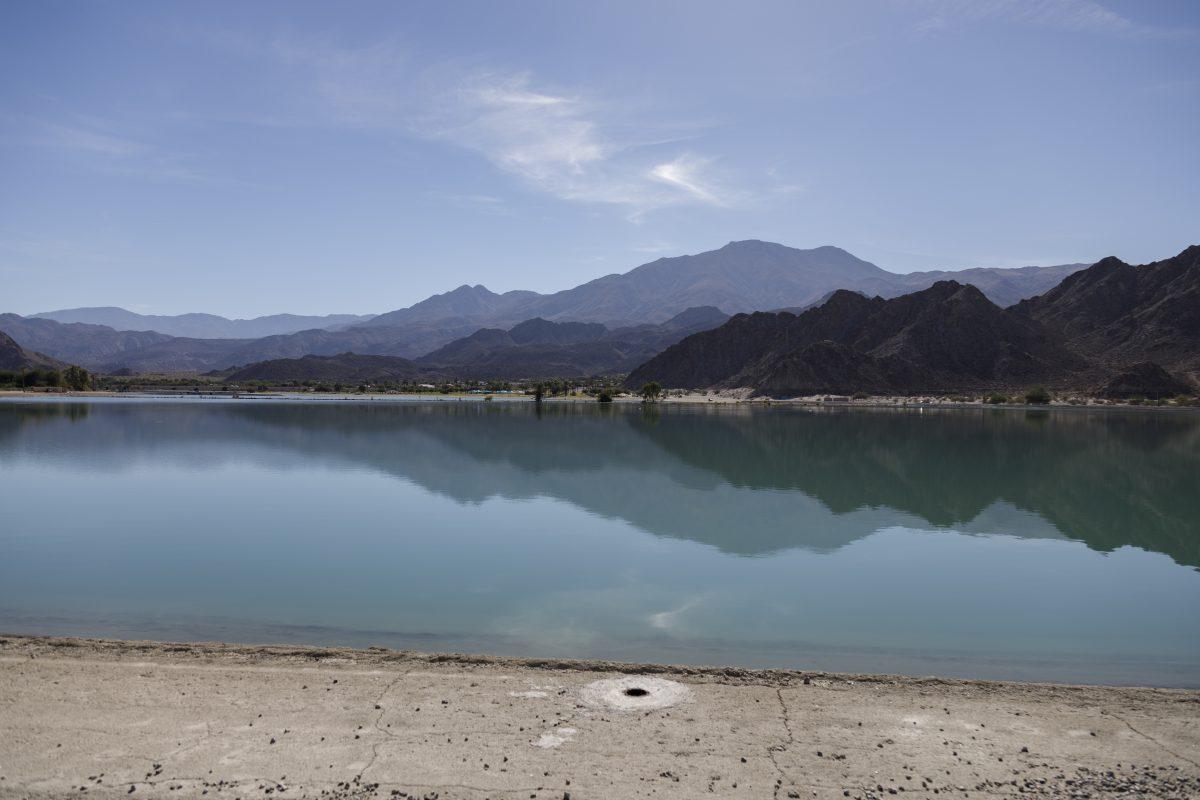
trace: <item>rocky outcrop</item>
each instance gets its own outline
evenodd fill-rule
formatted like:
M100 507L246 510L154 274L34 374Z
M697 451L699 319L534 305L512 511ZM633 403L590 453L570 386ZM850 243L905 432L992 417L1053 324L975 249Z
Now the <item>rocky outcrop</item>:
M867 298L850 291L835 292L826 303L798 315L788 313L741 315L715 330L686 339L635 370L627 381L632 387L653 379L669 387L752 387L760 393L779 396L862 391L884 393L951 391L1033 383L1057 384L1087 372L1088 363L1060 345L1041 324L992 304L977 288L943 280L928 289L893 299Z
M1115 258L1107 258L1064 279L1058 286L1043 295L1019 303L1014 310L1056 332L1077 353L1117 371L1144 362L1152 362L1195 379L1200 378L1200 246L1191 246L1172 258L1136 267Z
M1169 373L1159 365L1151 362L1142 362L1123 371L1100 387L1096 392L1097 396L1110 399L1126 399L1138 397L1149 399L1161 399L1195 394L1197 390L1195 386Z

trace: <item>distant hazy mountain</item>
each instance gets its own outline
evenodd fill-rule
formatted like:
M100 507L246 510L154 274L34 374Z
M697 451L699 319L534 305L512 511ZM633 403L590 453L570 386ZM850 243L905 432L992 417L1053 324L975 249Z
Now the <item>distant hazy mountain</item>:
M100 372L110 372L125 369L140 373L207 372L278 358L297 358L308 354L333 355L349 351L410 357L421 354L474 330L477 326L468 324L448 327L421 326L405 328L353 328L342 331L309 330L291 334L250 339L205 339L174 337L151 331L118 331L106 326L72 323L66 324L47 319L0 313L0 330L41 351Z
M51 369L61 369L68 366L61 361L45 356L40 353L26 350L22 347L11 337L0 331L0 370L13 371Z
M665 323L690 308L709 307L726 313L810 306L841 288L873 296L894 297L931 285L943 272L900 274L888 272L833 246L802 250L760 241L742 241L702 254L655 260L622 275L610 275L558 293L543 295L523 290L497 294L480 285L464 286L357 324L345 325L348 315L314 318L283 316L233 321L207 315L146 317L118 309L80 309L27 318L0 314L0 329L41 352L103 372L124 368L139 372L210 371L275 359L350 352L415 359L482 329L508 331L526 320L602 324L610 330ZM980 282L980 289L1000 304L1031 296L1075 269L1076 265L999 270L983 269L950 274ZM191 333L188 337L163 335L168 319ZM305 327L301 330L262 335L262 326Z
M896 292L893 287L879 294L886 297L918 290L925 288L940 280L952 280L977 287L995 304L1002 307L1008 307L1022 300L1045 292L1056 286L1069 275L1087 267L1083 262L1053 266L1032 266L1009 268L971 268L959 270L940 270L908 273L896 276L898 283L905 287L903 292Z
M382 326L455 318L473 320L487 327L501 327L529 318L599 322L612 326L661 322L691 307L714 306L731 313L809 306L835 290L846 289L889 298L927 287L948 276L975 285L995 302L1004 306L1046 290L1085 264L1011 269L974 269L957 272L890 273L837 247L827 246L804 250L756 240L731 242L720 249L695 255L659 259L622 274L608 275L568 290L548 295L516 291L497 295L481 285L461 287L404 309L379 315L361 327Z
M493 293L482 285L470 286L464 285L448 292L432 296L412 306L379 315L361 325L380 327L410 326L419 323L436 323L449 319L494 320L528 318L533 315L520 316L517 310L541 296L531 291L513 291L502 294Z
M67 362L81 365L91 369L99 369L114 360L120 360L154 346L173 341L172 337L154 332L118 331L106 326L77 323L64 324L47 319L24 317L13 314L0 314L0 330L22 343L24 347L42 352Z
M321 316L306 316L287 314L279 314L248 319L231 319L206 313L192 313L170 316L138 314L119 307L91 307L42 312L31 316L66 323L81 323L107 326L119 331L153 331L177 337L200 338L256 338L320 328L325 329L344 327L373 319L371 315L333 314Z

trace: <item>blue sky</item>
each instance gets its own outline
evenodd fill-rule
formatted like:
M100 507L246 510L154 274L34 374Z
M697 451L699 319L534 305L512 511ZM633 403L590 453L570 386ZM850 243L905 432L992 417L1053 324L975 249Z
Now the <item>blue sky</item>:
M1062 0L882 0L878 2L521 2L39 2L0 5L0 310L22 313L85 305L118 305L151 314L202 310L236 317L270 313L383 312L464 283L552 291L664 256L708 250L735 239L760 238L800 247L835 244L893 271L1091 261L1112 253L1135 263L1170 256L1200 237L1200 2Z

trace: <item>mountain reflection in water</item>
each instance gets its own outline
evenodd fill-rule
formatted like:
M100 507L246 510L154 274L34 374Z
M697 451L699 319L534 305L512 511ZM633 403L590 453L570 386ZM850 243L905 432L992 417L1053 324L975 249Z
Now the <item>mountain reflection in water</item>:
M203 467L246 456L289 463L296 457L354 465L402 478L466 504L493 498L553 497L606 517L623 519L654 535L690 539L735 555L756 556L793 548L828 552L889 525L1082 541L1099 552L1128 545L1165 554L1181 564L1200 568L1200 415L1087 410L935 410L764 408L746 406L648 407L460 402L367 402L169 401L161 403L25 403L0 406L0 453L29 448L70 455L70 462L89 469L118 470L149 459Z
M396 647L509 654L1050 680L1200 686L1200 415L1087 411L834 409L483 402L116 400L0 401L0 632Z

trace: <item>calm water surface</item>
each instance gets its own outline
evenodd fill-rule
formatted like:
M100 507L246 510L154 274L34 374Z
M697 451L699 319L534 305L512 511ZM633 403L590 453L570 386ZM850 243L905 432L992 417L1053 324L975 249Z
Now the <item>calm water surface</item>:
M1190 414L993 410L930 411L611 407L465 403L164 400L36 401L0 401L0 631L148 638L366 645L513 654L1200 687L1200 416Z

